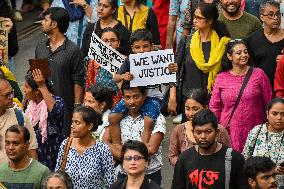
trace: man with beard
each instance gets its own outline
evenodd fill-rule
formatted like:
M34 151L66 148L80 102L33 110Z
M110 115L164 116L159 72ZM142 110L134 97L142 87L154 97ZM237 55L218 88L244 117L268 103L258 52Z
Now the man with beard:
M267 157L261 157L257 156L249 159L247 161L245 165L245 173L249 186L250 189L276 189L277 187L276 181L276 177L275 169L276 165L272 160Z
M43 37L38 43L35 52L35 57L38 59L48 58L49 63L51 70L51 80L54 85L55 95L60 96L64 101L64 128L63 132L67 137L70 133L71 129L71 121L73 108L77 106L81 105L83 93L84 73L83 59L82 54L79 48L64 35L68 28L69 24L69 17L68 13L65 9L58 7L53 7L48 9L43 13L42 30L48 37Z
M274 78L276 70L278 58L280 59L281 53L284 49L284 30L280 28L281 18L280 7L280 3L278 3L273 0L270 0L265 2L260 5L260 18L263 23L263 30L255 32L248 37L247 42L247 46L250 56L250 60L251 64L259 68L263 69L270 81L273 90L274 82Z
M192 121L193 135L196 141L197 145L181 153L176 164L172 184L172 189L201 189L205 188L216 189L244 189L248 187L244 176L243 168L245 161L241 154L229 148L224 147L221 143L216 142L216 138L219 133L217 118L211 110L207 109L203 109L196 113Z
M260 30L262 27L260 21L254 16L241 10L241 0L220 0L223 10L221 14L219 16L219 20L222 21L226 24L228 30L229 30L232 39L243 39L247 37L247 36L255 31Z
M0 136L2 139L0 142L0 164L8 160L7 156L5 152L5 147L4 149L5 143L4 138L6 130L12 125L20 125L27 128L28 129L30 134L29 149L29 156L35 159L36 159L37 155L37 149L38 145L36 139L35 133L33 128L30 122L23 113L22 111L15 107L13 103L14 91L6 78L1 78L0 76Z

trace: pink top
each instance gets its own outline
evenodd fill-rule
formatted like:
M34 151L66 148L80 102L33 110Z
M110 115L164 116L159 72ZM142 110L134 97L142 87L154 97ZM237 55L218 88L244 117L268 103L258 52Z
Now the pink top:
M230 124L230 134L231 142L233 149L239 151L237 152L242 152L244 146L249 132L255 126L264 123L266 118L265 112L269 102L273 96L271 87L268 78L262 70L258 68L254 68L253 72L240 100L239 104L235 111ZM213 88L211 100L209 106L211 110L215 113L221 125L227 126L231 112L235 103L241 87L245 77L245 75L240 76L231 74L229 71L219 73L217 76Z
M171 165L174 166L175 166L176 163L180 154L186 150L197 144L190 140L186 137L186 133L185 124L178 124L174 129L171 135L169 147L169 152L168 157ZM230 140L230 139L226 130L226 129L221 126L219 126L220 132L218 136L217 141L227 147L231 147Z

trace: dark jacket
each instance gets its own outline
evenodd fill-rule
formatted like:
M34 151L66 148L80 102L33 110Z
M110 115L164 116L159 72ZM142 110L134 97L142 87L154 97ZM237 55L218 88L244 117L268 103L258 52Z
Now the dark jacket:
M140 188L141 189L163 189L160 186L150 179L145 176L142 184ZM117 180L110 188L111 189L125 189L127 181L127 177L125 177L125 178Z

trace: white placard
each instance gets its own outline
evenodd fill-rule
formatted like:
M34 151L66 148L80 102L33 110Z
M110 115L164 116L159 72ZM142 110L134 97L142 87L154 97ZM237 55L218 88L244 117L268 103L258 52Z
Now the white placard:
M134 74L134 78L130 83L131 87L140 86L146 86L150 85L163 84L167 83L176 82L176 73L170 73L168 68L168 64L174 62L174 54L172 49L168 49L166 50L154 51L143 53L136 54L132 54L129 56L130 66L130 73Z
M123 63L125 59L125 57L118 52L103 41L93 32L89 50L88 54L89 58L94 60L98 63L105 69L110 72L117 72Z

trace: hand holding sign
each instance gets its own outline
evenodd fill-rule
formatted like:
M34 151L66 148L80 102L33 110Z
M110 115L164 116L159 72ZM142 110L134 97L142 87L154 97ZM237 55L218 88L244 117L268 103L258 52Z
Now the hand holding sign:
M10 18L5 18L3 19L4 23L4 27L8 32L9 34L13 26L13 22L12 21Z
M47 86L45 84L45 80L40 69L34 69L33 71L32 69L32 74L33 78L39 87L43 87Z
M0 56L1 56L4 63L6 66L8 63L8 34L11 29L13 25L13 24L10 19L2 17L0 17Z
M131 72L125 72L127 73L123 74L123 80L129 81L133 79L134 78L133 74L129 73Z

